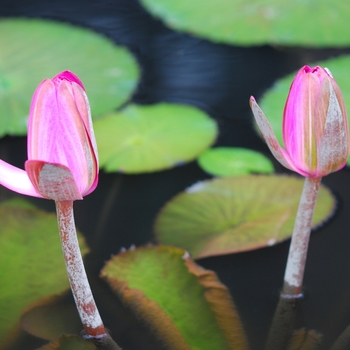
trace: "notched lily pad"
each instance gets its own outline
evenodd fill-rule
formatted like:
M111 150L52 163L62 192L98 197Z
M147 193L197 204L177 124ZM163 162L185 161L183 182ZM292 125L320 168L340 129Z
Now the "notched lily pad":
M314 1L302 2L295 0L267 0L263 1L257 0L223 0L219 1L211 0L204 1L196 0L189 1L185 0L141 0L142 4L155 16L164 21L169 27L205 38L217 42L239 45L250 45L277 44L299 46L329 47L348 46L350 42L350 38L344 34L348 27L348 19L350 15L350 9L345 2L338 0L326 0L318 2L316 6Z
M121 253L110 260L103 269L101 275L116 293L157 335L164 343L169 350L185 349L199 349L203 350L224 349L242 350L247 348L245 337L240 321L232 300L227 289L218 279L214 272L204 269L191 260L187 252L182 249L163 245L156 247L149 246Z
M215 122L203 112L196 108L183 105L162 103L149 106L130 105L120 112L116 112L105 116L97 121L94 125L99 150L100 164L108 172L117 171L131 174L163 170L194 159L214 142L217 134L217 127Z
M270 123L279 142L283 147L282 128L283 112L290 86L297 72L295 72L277 81L272 88L265 93L259 104ZM312 67L317 65L328 68L337 82L342 92L345 104L349 110L350 107L350 82L348 78L348 74L350 65L350 55L345 55L340 57L314 63ZM349 166L350 162L350 157L349 155L347 163ZM348 119L350 116L348 112ZM349 123L350 125L350 118Z
M84 340L80 337L75 335L63 335L59 337L59 338L40 348L37 350L93 350L97 350L97 349L91 342Z
M25 135L27 131L27 121L31 100L35 89L43 79L51 78L63 70L70 70L79 76L86 88L94 118L111 110L127 101L136 87L139 73L136 61L126 49L118 47L106 38L92 31L75 26L47 20L21 19L0 19L0 47L0 137L6 134L15 135Z
M170 244L182 247L187 250L196 258L240 252L273 245L290 237L294 226L294 222L304 182L303 179L293 177L273 175L253 175L227 178L220 178L195 184L174 198L162 208L155 222L155 232L158 241L165 244ZM335 204L335 199L327 188L321 185L313 219L313 225L317 225L326 219L333 211Z
M262 154L258 152L249 149L228 147L218 147L209 149L202 153L198 158L198 162L202 169L211 174L217 176L232 176L243 175L251 173L272 173L274 169L272 162Z
M23 309L38 299L50 295L61 293L69 288L58 232L56 214L40 211L23 200L17 199L1 203L0 208L0 220L1 224L0 241L1 252L0 257L0 279L1 283L0 294L0 348L9 340L8 336L14 328L18 326L20 317ZM88 251L83 241L80 237L80 244L83 255Z

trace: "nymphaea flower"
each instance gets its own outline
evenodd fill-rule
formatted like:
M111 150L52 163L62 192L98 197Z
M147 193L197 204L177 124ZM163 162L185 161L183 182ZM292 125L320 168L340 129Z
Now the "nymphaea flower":
M32 100L28 125L28 159L25 163L25 171L0 160L0 184L16 192L27 195L60 201L65 200L77 200L90 193L96 188L98 180L98 163L97 148L92 125L89 103L82 83L77 76L68 71L64 71L53 78L44 80L38 87L35 92Z
M0 160L0 184L14 191L22 194L55 200L58 224L63 253L70 285L85 332L85 338L100 341L112 341L105 329L93 297L86 274L77 238L73 212L73 202L92 192L96 188L98 180L98 166L97 149L92 124L89 103L82 83L77 76L68 71L64 71L53 78L44 80L35 91L31 104L28 128L28 159L25 163L25 171Z
M349 136L347 115L342 94L336 82L328 70L318 66L311 68L305 65L298 72L291 86L284 111L283 120L283 138L285 149L280 146L267 119L253 97L250 100L252 110L260 130L268 146L275 157L283 166L306 177L314 178L321 177L344 167L349 153Z

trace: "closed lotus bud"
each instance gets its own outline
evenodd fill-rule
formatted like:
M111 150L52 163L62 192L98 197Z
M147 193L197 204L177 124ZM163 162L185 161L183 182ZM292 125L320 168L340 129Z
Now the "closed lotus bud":
M255 118L270 149L277 159L286 167L297 172L306 177L321 177L345 167L350 148L349 143L348 121L344 101L340 89L328 70L317 66L313 68L304 65L297 74L291 86L284 111L283 122L283 138L285 150L279 145L265 116L253 98L251 98L251 105Z
M18 193L60 201L81 199L96 188L98 181L98 163L97 148L91 121L90 108L83 84L73 73L66 71L57 75L52 79L46 79L39 85L34 94L31 105L28 126L28 159L25 164L25 171L0 160L0 184Z
M46 79L39 86L35 92L31 105L28 128L28 159L25 164L25 168L31 181L36 189L43 197L56 200L71 200L80 199L94 190L97 184L98 174L97 149L93 131L88 100L83 85L79 79L68 70L57 75L52 79Z

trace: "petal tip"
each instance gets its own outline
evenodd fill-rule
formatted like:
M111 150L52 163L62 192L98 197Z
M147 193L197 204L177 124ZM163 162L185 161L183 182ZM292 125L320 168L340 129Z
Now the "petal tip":
M252 96L250 96L249 102L251 108L252 106L253 105L251 104L256 103L256 101L254 97Z
M82 82L75 74L68 70L61 72L51 79L55 82L58 82L64 80L68 81L69 82L74 82L82 87L85 92L85 88Z

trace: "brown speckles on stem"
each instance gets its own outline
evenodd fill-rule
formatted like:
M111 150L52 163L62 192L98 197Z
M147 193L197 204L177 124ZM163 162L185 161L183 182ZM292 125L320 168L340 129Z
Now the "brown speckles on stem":
M73 201L60 201L56 203L57 216L61 241L68 276L72 291L80 317L87 335L91 337L97 338L105 336L106 332L94 300L86 274L81 255L76 233L73 212Z

